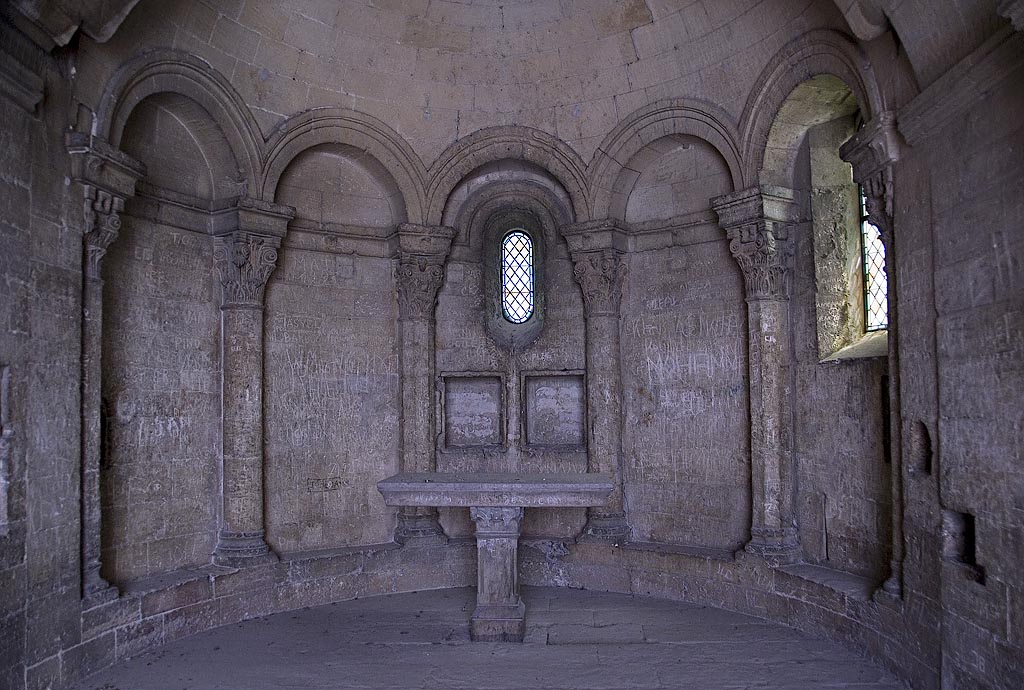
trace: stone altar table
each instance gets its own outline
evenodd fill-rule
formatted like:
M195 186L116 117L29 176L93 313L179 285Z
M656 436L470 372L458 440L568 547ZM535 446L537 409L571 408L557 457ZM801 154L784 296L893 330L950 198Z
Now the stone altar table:
M477 604L471 619L471 636L474 641L523 641L525 607L519 595L517 568L517 550L524 507L596 507L604 504L613 489L612 481L601 474L404 473L378 482L377 486L388 506L453 507L469 507L475 524L478 553L478 577Z

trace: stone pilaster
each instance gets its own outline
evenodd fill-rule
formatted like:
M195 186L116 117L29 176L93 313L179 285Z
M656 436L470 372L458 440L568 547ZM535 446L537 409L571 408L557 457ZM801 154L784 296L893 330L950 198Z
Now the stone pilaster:
M80 473L81 509L80 524L81 592L84 607L88 608L118 597L118 591L101 576L101 550L102 516L100 502L101 409L102 401L102 318L103 296L102 261L108 249L118 236L121 225L120 215L128 198L134 195L135 183L145 175L145 169L141 164L102 141L80 133L68 134L65 142L72 161L72 175L79 193L81 216L76 218L80 225L83 243L82 256L81 387L80 415L81 419L81 464Z
M748 308L752 515L751 538L746 549L763 557L774 565L792 562L798 557L799 544L794 507L795 479L791 446L790 317L790 289L793 249L789 226L797 218L793 191L776 187L755 187L711 200L730 242L730 249L743 274Z
M522 642L525 630L525 607L519 594L517 553L521 522L524 512L523 507L471 507L470 515L476 526L476 536L478 552L478 577L477 604L471 619L471 636L474 641L499 642Z
M896 115L887 111L870 121L840 148L840 156L852 165L854 180L864 189L867 219L878 228L885 250L885 270L887 282L887 332L889 388L892 525L892 551L889 576L883 585L884 590L894 596L902 596L904 547L903 532L902 429L900 377L898 339L898 305L896 280L896 240L893 230L893 166L900 157L902 138L896 129Z
M438 293L444 281L446 262L455 230L449 227L400 224L397 233L398 247L395 277L399 310L402 414L401 423L401 464L403 472L426 472L435 470L434 370L435 312ZM401 544L420 545L443 542L445 538L438 522L436 509L423 507L403 507L399 509L395 540Z
M622 391L620 369L620 345L619 314L622 290L626 275L627 232L616 221L602 220L571 225L562 228L574 265L574 275L582 290L586 317L586 372L588 425L588 471L605 475L612 480L614 487L605 506L588 509L588 519L581 539L621 541L630 536L624 508L621 457L621 409Z
M221 310L222 412L222 501L221 522L215 558L217 563L240 566L276 559L265 540L263 480L263 336L264 294L267 282L277 264L279 247L293 213L292 209L244 199L236 210L236 222L234 231L215 238L214 259L222 290Z

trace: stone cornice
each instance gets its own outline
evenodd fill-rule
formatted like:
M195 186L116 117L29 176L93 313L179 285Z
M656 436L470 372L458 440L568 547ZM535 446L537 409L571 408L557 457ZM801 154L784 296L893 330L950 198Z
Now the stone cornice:
M124 199L134 195L136 183L146 175L146 169L144 165L101 139L81 132L70 132L65 135L65 144L72 161L72 179L99 187Z
M628 251L628 229L623 223L614 219L601 219L565 225L560 228L561 233L566 239L570 253L575 260L580 253L608 249L623 252Z
M922 145L949 124L961 122L965 114L1003 81L1024 67L1024 36L1013 32L1012 27L1005 27L933 83L898 112L898 128L910 146Z
M448 226L440 225L436 226L408 223L402 223L397 226L395 236L397 243L397 257L403 260L408 260L414 257L421 257L429 261L435 261L439 259L444 264L450 250L452 241L456 234L456 229Z

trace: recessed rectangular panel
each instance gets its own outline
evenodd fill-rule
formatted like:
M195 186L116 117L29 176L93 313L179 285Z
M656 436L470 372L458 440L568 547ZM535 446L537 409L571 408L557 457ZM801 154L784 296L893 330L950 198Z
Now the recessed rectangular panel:
M459 377L444 377L445 389L445 438L447 447L467 447L500 445L503 440L501 429L502 409L502 383L500 377Z
M527 444L534 445L581 446L585 444L585 391L583 375L547 375L527 376L525 380L526 432Z

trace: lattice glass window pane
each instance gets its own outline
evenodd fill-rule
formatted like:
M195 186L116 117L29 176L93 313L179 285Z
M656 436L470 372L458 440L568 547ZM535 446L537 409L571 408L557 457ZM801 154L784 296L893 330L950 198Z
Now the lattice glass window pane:
M887 276L885 270L885 248L882 242L878 228L869 221L867 216L865 195L861 189L861 220L863 259L865 316L865 331L886 330L888 325L887 306Z
M504 317L512 323L524 323L532 316L534 308L534 279L532 239L522 230L514 230L506 235L502 243L502 308Z

